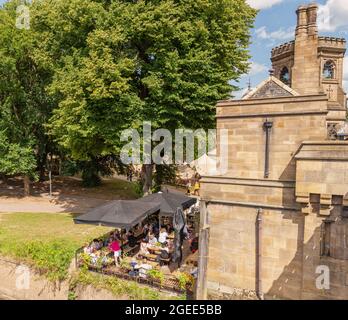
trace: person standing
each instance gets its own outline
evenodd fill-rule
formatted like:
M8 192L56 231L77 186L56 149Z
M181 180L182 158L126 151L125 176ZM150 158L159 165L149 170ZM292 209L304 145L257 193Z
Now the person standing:
M115 262L116 267L118 267L121 259L121 249L120 244L118 240L119 239L115 239L111 241L110 240L109 249L109 250L113 252L114 256Z
M191 193L191 183L190 179L186 179L186 186L187 192L186 190L187 195L190 195Z
M200 177L200 176L197 172L194 178L194 195L199 196L200 186L200 181L199 183Z

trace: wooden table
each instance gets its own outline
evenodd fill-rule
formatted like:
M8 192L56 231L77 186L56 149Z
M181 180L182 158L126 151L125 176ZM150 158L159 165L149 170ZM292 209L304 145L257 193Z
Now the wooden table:
M141 246L137 245L133 247L125 246L122 247L122 255L123 255L134 252L135 251L139 249L140 247Z
M150 253L151 252L158 254L160 253L162 249L160 247L156 247L155 246L151 247L147 247L147 249Z

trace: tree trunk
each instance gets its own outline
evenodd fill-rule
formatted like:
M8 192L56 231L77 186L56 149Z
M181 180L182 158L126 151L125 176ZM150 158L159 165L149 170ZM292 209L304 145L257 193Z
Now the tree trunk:
M30 196L30 180L29 176L25 175L24 178L24 196L26 197Z
M41 166L39 170L40 174L39 172L39 180L40 182L44 182L46 177L45 174L45 167L43 166Z
M143 191L144 195L151 194L152 183L152 179L153 165L149 164L144 164L142 169L143 173Z
M0 174L0 181L2 181L6 186L7 184L7 176L4 174Z

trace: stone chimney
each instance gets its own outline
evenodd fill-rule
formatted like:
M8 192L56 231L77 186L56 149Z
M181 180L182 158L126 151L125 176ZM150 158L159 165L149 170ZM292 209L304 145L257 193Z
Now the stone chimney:
M307 18L308 32L308 36L317 36L318 34L317 18L318 14L318 5L313 3L313 4L308 5L307 10Z
M308 21L307 10L307 6L299 6L296 12L297 14L297 21L296 34L296 38L301 37L306 37L308 33L307 32Z
M299 93L305 95L319 94L321 90L320 87L320 64L318 56L318 44L319 46L318 35L317 18L318 6L315 4L301 5L297 10L297 23L294 53L294 64L292 70L292 88Z

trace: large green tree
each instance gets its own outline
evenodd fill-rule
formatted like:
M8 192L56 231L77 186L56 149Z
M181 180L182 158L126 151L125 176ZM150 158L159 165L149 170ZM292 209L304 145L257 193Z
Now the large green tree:
M123 0L43 0L34 3L31 13L31 27L40 37L41 63L53 68L55 75L49 91L60 99L59 106L55 110L49 126L50 134L77 159L87 160L112 154L117 155L120 150L120 131L127 128L141 128L142 120L151 121L153 128L166 128L172 132L178 128L214 128L215 105L218 100L227 98L234 88L230 83L247 71L250 34L256 11L248 6L244 0L141 0L137 1Z
M0 133L1 144L0 151L0 172L6 175L25 175L25 187L26 195L29 191L29 179L37 176L37 171L43 174L47 153L55 146L45 133L44 124L49 120L54 103L52 96L46 92L46 87L51 81L52 73L38 62L36 49L37 45L36 36L34 30L19 29L16 25L17 14L16 10L21 1L9 1L0 11Z
M56 66L56 75L51 87L53 93L60 96L61 101L51 120L50 128L59 143L71 151L76 159L90 159L98 155L117 154L120 148L120 131L129 127L139 128L143 120L151 121L153 128L166 128L173 131L178 128L214 128L215 101L227 98L234 88L230 83L247 71L250 34L256 12L246 4L245 0L146 0L133 1L119 0L109 1L71 0L48 0L38 2L34 25L43 35L42 43L48 59Z

